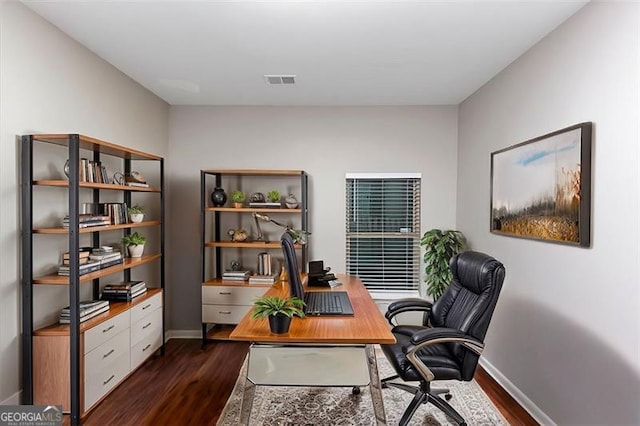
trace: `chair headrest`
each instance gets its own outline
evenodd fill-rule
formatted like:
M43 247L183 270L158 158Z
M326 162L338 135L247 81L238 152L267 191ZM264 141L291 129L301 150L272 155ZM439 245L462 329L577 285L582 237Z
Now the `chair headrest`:
M477 294L481 293L486 289L494 284L495 273L497 269L504 269L503 264L494 258L484 253L473 251L465 251L456 255L451 259L450 266L453 276L454 281L458 282L460 285Z

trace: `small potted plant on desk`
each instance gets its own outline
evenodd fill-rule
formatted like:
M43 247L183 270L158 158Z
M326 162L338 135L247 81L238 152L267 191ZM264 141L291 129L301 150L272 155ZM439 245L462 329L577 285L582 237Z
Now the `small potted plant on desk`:
M138 204L136 204L128 209L129 217L131 222L134 223L141 223L144 217L144 207Z
M146 240L146 238L142 235L137 232L132 233L124 236L121 242L126 246L127 246L130 257L137 258L142 257Z
M304 302L298 298L292 297L285 298L276 296L259 297L254 302L254 309L252 313L252 318L261 318L268 317L271 332L275 334L284 334L288 333L292 317L295 315L299 317L305 317L303 310Z
M239 208L243 207L243 204L246 199L246 195L244 191L236 190L231 193L231 199L233 203L235 208Z

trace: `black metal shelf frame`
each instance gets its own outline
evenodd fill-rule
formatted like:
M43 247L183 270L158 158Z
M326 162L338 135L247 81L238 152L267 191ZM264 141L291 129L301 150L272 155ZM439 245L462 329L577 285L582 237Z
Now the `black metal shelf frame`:
M33 376L33 270L32 266L33 256L33 180L34 142L52 143L45 138L39 141L38 135L22 135L21 140L21 186L22 206L21 210L22 264L22 360L22 404L32 405L34 401ZM69 165L68 201L69 223L68 244L70 256L69 296L70 316L70 420L73 425L79 424L82 408L80 404L80 377L80 319L78 306L80 301L79 244L79 172L81 141L79 134L68 134L67 142ZM161 354L165 354L165 291L165 236L164 159L159 157L146 159L138 158L132 160L131 156L123 155L124 172L131 172L132 161L159 161L160 194L160 285L162 289L163 309ZM124 188L124 202L131 206L133 189ZM100 231L91 232L92 245L97 248L100 244ZM95 299L99 298L99 277L93 280L92 292ZM92 201L100 202L100 189L94 188L92 192ZM100 161L100 150L93 148L93 161ZM124 280L130 280L131 268L124 270ZM126 234L131 233L131 229L123 229Z

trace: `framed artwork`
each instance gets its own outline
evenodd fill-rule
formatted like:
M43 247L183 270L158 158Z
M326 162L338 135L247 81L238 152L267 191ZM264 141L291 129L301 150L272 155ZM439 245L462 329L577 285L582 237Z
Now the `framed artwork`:
M590 243L591 168L591 156L592 122L587 122L574 125L491 153L491 198L490 231L496 234L588 247Z

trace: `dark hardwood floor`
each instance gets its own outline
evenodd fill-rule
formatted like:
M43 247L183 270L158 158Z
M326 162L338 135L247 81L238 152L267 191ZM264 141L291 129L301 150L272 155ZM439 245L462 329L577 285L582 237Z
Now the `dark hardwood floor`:
M236 381L239 371L248 349L248 343L226 341L209 343L203 350L199 339L172 339L167 342L165 356L156 354L135 372L96 407L82 422L87 425L215 425ZM538 425L485 371L478 371L475 378L511 425ZM69 424L69 417L65 415L65 424Z

